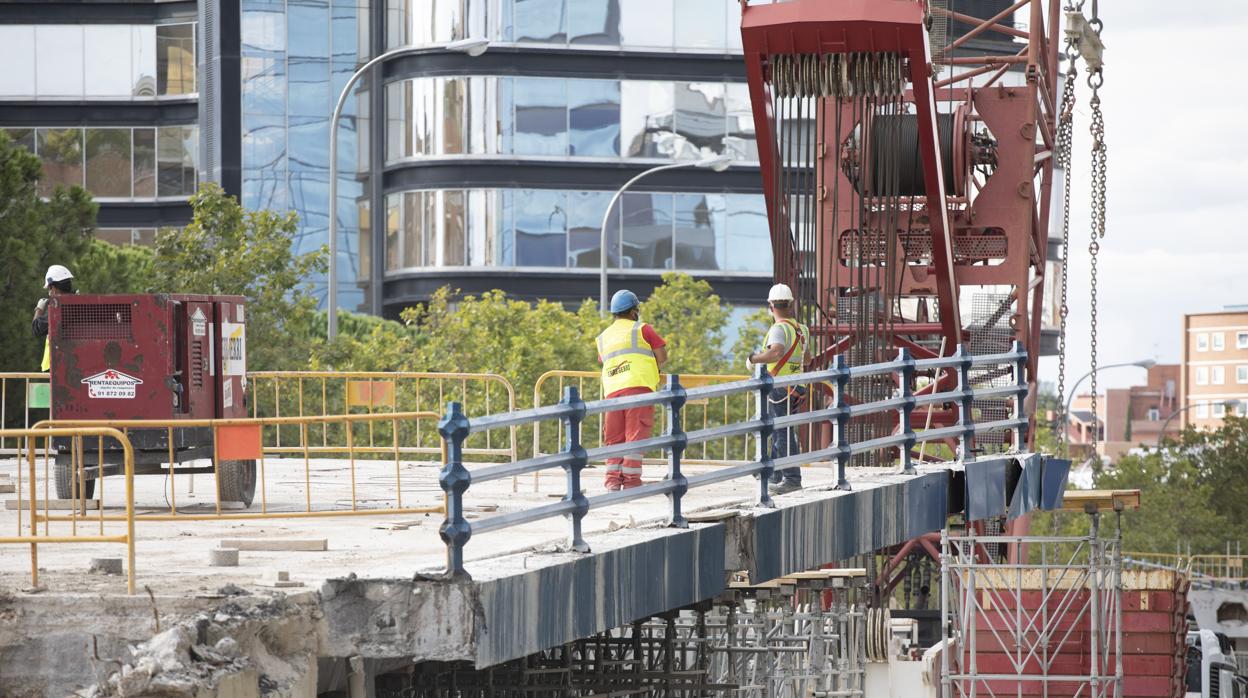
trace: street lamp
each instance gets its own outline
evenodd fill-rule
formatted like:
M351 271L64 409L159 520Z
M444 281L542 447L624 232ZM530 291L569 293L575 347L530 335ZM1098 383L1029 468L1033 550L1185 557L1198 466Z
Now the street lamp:
M337 273L336 268L337 240L336 236L337 192L337 141L338 123L350 91L359 78L376 65L400 56L441 51L460 53L473 57L481 56L490 44L489 40L480 38L469 38L443 43L401 47L383 53L370 60L354 72L341 91L334 108L330 122L329 161L329 250L327 319L327 339L332 342L337 336ZM377 187L377 182L371 182L373 187Z
M1173 418L1197 405L1197 403L1192 403L1175 411L1164 421L1159 434L1156 448L1160 450L1163 439L1164 441L1166 429ZM1232 412L1240 406L1241 402L1235 399L1232 399L1222 402L1227 412Z
M618 199L636 182L649 175L659 172L689 167L708 168L716 172L723 172L732 164L732 158L727 155L719 155L703 159L679 162L657 166L642 172L629 180L614 194L605 211L600 229L600 311L605 317L608 313L608 274L607 227L611 213Z
M1062 415L1062 426L1064 435L1069 427L1069 418L1070 406L1080 384L1095 373L1112 368L1127 367L1137 367L1149 369L1156 365L1156 361L1152 359L1143 359L1138 361L1100 366L1086 373L1077 380L1067 397ZM1099 440L1099 428L1094 422L1094 445ZM1093 415L1094 421L1098 419L1097 415Z

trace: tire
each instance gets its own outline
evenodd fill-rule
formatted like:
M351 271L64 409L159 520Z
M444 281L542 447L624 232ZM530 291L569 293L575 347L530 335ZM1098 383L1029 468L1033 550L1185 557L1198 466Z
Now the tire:
M256 485L256 460L224 460L218 464L218 490L220 501L225 502L240 502L246 507L250 507L253 501Z
M79 482L74 474L74 470L69 463L56 463L54 473L56 499L78 499ZM96 479L84 476L82 487L83 499L93 499Z

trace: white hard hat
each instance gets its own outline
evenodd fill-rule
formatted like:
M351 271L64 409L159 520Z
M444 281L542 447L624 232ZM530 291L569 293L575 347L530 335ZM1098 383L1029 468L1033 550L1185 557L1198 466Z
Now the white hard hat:
M770 303L780 301L794 301L794 296L789 286L783 283L779 283L772 286L768 294L767 301Z
M45 280L44 289L48 288L51 284L74 278L72 274L65 266L59 265L51 265L48 269L45 275Z

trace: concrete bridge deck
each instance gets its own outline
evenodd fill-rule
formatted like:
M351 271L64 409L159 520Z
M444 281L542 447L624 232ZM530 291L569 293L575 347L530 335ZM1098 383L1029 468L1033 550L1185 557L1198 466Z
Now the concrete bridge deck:
M302 628L304 660L335 658L464 661L485 667L710 598L724 591L729 573L746 570L754 580L766 580L896 544L944 525L947 515L971 507L974 517L1028 511L1059 502L1069 464L1028 455L922 467L912 477L884 470L850 469L851 491L834 491L835 470L816 466L805 468L806 490L776 498L776 509L752 506L754 481L729 482L689 492L684 501L688 514L715 512L684 530L664 526L665 498L658 497L591 512L584 522L590 554L562 549L567 523L558 518L473 538L466 548L470 580L439 580L445 553L436 531L442 515L384 515L360 518L137 522L139 597L125 597L124 578L86 575L87 558L121 553L121 546L66 544L40 548L42 592L27 594L29 558L23 545L0 548L0 676L0 686L26 684L51 675L66 688L96 681L96 669L72 655L91 645L122 662L131 644L150 638L162 613L165 629L177 619L244 605L243 599L289 594L288 603L308 616L291 627ZM564 483L551 476L536 493L531 478L473 488L467 505L504 512L552 502ZM235 538L326 538L325 552L242 552L239 568L209 567L208 549ZM267 461L269 510L299 508L303 501L302 461ZM404 505L441 502L434 465L406 464ZM391 498L393 463L385 475L357 472L357 501ZM316 461L314 491L342 491L347 476L343 462ZM162 477L136 478L139 511L163 508ZM212 481L200 476L195 500L178 488L179 511L210 511ZM304 587L278 590L257 583L267 572L284 570ZM15 530L16 513L0 512L0 530ZM105 510L117 511L119 487L106 491ZM587 489L601 488L593 470L587 472ZM222 594L227 583L240 589Z

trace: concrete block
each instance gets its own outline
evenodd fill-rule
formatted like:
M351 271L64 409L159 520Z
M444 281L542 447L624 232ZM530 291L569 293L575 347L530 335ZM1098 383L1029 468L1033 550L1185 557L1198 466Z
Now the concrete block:
M88 510L99 510L99 500L89 499L84 502L80 500L58 499L50 499L46 501L47 509L51 511L71 511L78 505L82 505ZM5 509L9 511L23 510L28 512L30 505L29 499L23 499L20 503L15 499L10 499L5 501ZM45 501L41 498L36 501L37 510L43 511L45 507Z
M235 548L218 548L209 550L209 562L210 566L230 567L238 566L239 562L239 550Z
M247 539L225 539L220 542L220 548L231 548L244 551L295 551L322 552L327 550L327 539L260 538L249 538Z
M290 580L288 571L270 571L263 577L256 582L257 585L276 588L286 588L299 587L303 586L303 582L294 581Z
M10 494L16 492L16 484L12 482L5 480L0 480L0 494Z
M92 558L89 563L89 572L113 575L121 575L124 571L122 558Z

